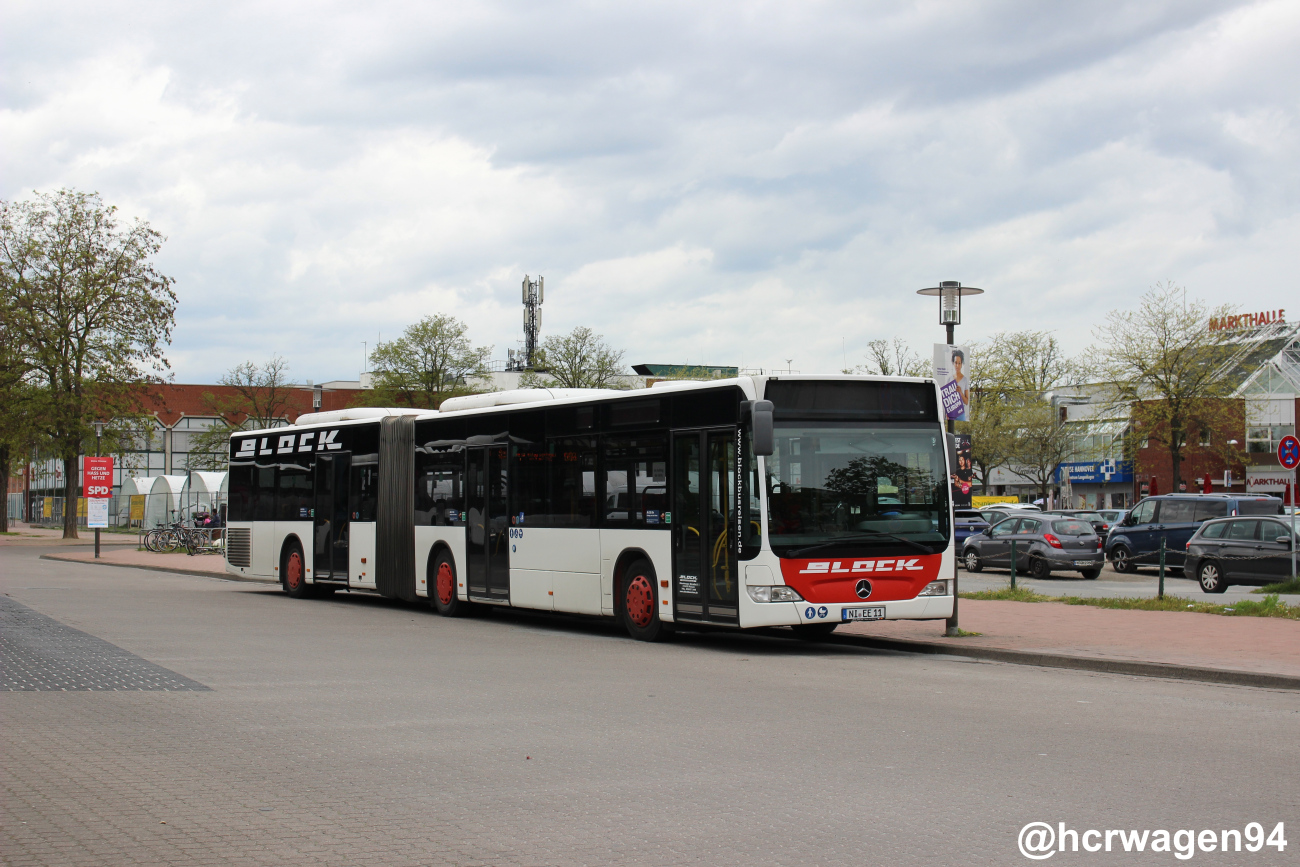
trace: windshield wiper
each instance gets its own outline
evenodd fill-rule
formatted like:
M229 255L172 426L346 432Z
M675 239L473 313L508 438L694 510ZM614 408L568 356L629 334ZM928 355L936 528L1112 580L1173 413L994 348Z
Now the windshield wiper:
M860 536L848 536L787 552L789 556L798 557L811 552L836 546L841 544L872 541L883 538L891 539L909 546L925 554L930 555L935 553L932 549L918 542L894 534L876 531L868 531L872 535Z

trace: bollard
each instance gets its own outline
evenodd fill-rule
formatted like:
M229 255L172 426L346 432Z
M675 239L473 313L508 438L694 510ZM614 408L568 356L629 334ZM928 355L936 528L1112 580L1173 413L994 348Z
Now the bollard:
M1158 599L1163 600L1164 596L1166 561L1166 542L1162 537L1159 554L1159 569L1158 592Z
M1010 542L1010 586L1012 590L1016 590L1016 570L1017 564L1016 543L1014 540Z

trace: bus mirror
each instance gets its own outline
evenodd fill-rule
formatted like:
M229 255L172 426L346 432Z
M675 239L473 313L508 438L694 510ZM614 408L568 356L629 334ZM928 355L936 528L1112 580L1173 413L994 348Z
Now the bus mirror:
M754 454L760 456L771 456L774 452L774 433L773 402L765 400L747 401L742 403L742 417L747 416L752 426L753 448Z
M957 438L955 434L947 433L946 437L948 445L950 472L956 473L958 468L957 445Z

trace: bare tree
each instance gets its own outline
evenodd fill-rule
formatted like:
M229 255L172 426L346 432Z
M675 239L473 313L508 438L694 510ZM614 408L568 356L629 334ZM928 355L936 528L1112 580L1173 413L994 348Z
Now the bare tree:
M305 409L302 391L288 377L289 364L281 356L275 356L259 365L251 361L244 361L219 378L219 384L226 388L222 393L204 392L203 403L219 420L216 425L192 438L189 465L193 469L221 470L228 466L228 442L230 434L237 430L250 430L274 427L286 420L290 412L299 413Z
M474 347L468 339L466 325L450 315L439 314L426 317L406 328L401 337L392 341L379 343L370 356L374 379L373 389L355 402L370 405L402 405L419 408L436 408L449 397L472 392L471 381L487 376L492 347Z
M1141 297L1137 310L1110 311L1104 324L1095 330L1097 346L1090 359L1108 390L1107 398L1116 409L1129 412L1130 452L1135 438L1145 438L1162 446L1170 455L1173 491L1180 490L1181 468L1188 439L1194 431L1220 429L1234 418L1235 408L1229 399L1237 383L1229 363L1235 352L1229 331L1209 329L1209 319L1232 314L1229 304L1213 309L1198 300L1189 300L1183 288L1168 282L1158 284ZM1235 449L1223 442L1215 445L1225 459L1240 458Z
M1013 407L1004 420L1010 427L1008 466L1011 470L1033 482L1042 498L1046 499L1058 468L1071 456L1072 436L1068 427L1062 422L1057 409L1050 403L1039 401Z
M49 442L64 465L64 538L77 538L78 457L92 433L93 421L139 414L142 383L159 380L169 367L163 348L170 342L176 303L172 279L158 272L152 262L164 239L143 220L121 227L114 207L104 205L99 196L65 189L24 202L0 202L0 286L6 297L7 328L13 328L40 405L34 415L42 438Z
M624 351L614 349L605 342L602 335L596 334L589 328L579 325L570 334L547 337L541 348L541 355L547 377L536 374L521 379L521 386L565 387L570 388L609 388L620 389L628 387L619 379L625 374Z
M891 342L882 338L870 340L867 344L867 364L844 369L842 373L888 376L926 377L933 375L933 363L910 348L902 338L895 336Z

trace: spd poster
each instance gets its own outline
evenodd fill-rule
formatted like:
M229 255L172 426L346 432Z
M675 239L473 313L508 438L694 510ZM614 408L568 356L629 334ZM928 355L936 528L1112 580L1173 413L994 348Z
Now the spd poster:
M970 374L966 363L967 353L966 347L943 344L934 344L934 369L944 412L947 419L955 421L964 421L968 419L968 411L970 400Z

